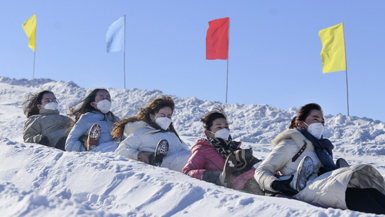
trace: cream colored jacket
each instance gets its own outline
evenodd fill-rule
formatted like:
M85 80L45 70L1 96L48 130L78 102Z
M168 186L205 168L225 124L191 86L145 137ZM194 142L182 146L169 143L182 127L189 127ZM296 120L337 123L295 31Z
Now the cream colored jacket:
M353 166L337 169L329 172L308 181L307 186L294 197L300 200L311 203L329 207L347 209L345 198L345 192L347 187L362 188L375 188L385 194L384 188L385 184L383 177L375 168L369 165L362 164L352 165ZM255 177L261 188L275 192L271 187L271 183L277 179L274 175L279 171L284 175L290 175L295 173L301 159L305 156L310 156L315 164L314 169L316 172L321 167L321 163L315 153L313 144L308 140L296 129L288 129L277 136L272 142L273 150L255 172ZM292 157L296 154L303 145L304 141L308 144L305 150L295 162L291 161Z
M126 137L119 145L115 152L117 154L133 160L138 160L138 152L154 152L157 145L160 140L165 139L169 142L169 152L163 160L161 167L164 167L181 172L187 161L190 155L190 151L187 145L183 142L172 132L163 132L159 130L152 127L146 123L142 121L135 122L130 122L125 125L124 134Z

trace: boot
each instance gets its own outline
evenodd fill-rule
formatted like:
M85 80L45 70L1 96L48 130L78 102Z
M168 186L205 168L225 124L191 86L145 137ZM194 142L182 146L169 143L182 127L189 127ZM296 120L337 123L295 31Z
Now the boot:
M158 166L159 166L162 164L163 158L167 155L169 148L169 144L167 140L165 139L163 139L159 141L154 152L154 154L150 155L149 160L151 165Z
M313 172L314 168L314 164L312 159L310 158L311 157L305 156L300 162L297 169L297 175L296 186L296 190L300 191L306 187L306 183Z
M347 167L349 167L350 166L345 159L341 158L339 158L338 160L337 158L336 164L338 168Z
M89 151L93 148L95 148L98 144L98 139L100 138L101 134L101 127L97 124L96 123L92 125L89 132L88 137L85 143L85 147L87 151Z

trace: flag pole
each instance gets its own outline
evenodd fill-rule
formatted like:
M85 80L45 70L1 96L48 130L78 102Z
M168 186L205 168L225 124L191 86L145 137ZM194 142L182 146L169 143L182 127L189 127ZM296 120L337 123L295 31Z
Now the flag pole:
M37 30L36 25L35 23L35 45L34 49L35 47L34 53L33 68L33 78L34 80L35 70L35 63L36 49L36 28ZM35 14L36 16L38 15L36 14Z
M229 61L227 58L227 70L226 85L226 103L227 105L228 91L228 71Z
M347 115L350 116L349 113L349 100L348 85L348 77L347 62L346 50L345 35L344 31L343 29L344 40L345 56L345 61L346 71L345 69L346 73L346 80L347 96Z
M227 105L228 91L228 76L229 72L228 74L229 70L229 53L228 55L227 60L227 69L226 84L226 103ZM230 52L228 52L229 50L229 44L230 38L229 40L230 25L230 21L229 19L229 23L228 38L228 49L227 53L228 53Z
M125 63L125 59L127 58L125 58L126 42L126 15L124 15L124 47L123 54L124 70L124 89L126 89L126 76L125 67L126 69Z
M37 51L34 51L34 55L33 64L33 78L34 80L35 70L35 58L36 54L35 56L36 52ZM36 46L35 44L35 48L36 50ZM36 42L35 41L35 43L36 43Z

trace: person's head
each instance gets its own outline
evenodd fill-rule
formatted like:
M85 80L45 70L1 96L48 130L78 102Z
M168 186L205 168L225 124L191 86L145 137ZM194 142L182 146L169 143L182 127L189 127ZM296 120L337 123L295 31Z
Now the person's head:
M139 115L125 119L119 122L114 129L113 134L113 138L117 139L118 138L122 138L123 134L124 125L130 122L143 121L155 128L158 129L168 130L173 132L179 137L173 126L171 119L175 108L174 102L172 98L168 96L162 96L153 100L145 107L140 109Z
M321 106L315 103L310 103L301 107L297 115L292 120L289 128L292 129L296 127L299 127L308 130L308 127L312 124L316 123L320 123L324 126L324 121L323 112Z
M75 123L79 119L81 115L92 111L99 111L105 114L109 113L110 112L111 102L111 97L109 93L106 89L101 88L97 88L90 92L85 98L85 99L80 102L81 104L79 108L75 109L72 108L72 113L70 114L75 116Z
M151 125L157 125L160 127L161 123L156 120L160 119L159 120L163 119L164 120L168 119L171 124L171 120L175 106L175 105L172 98L167 96L162 96L157 98L150 102L150 104L144 108L141 109L139 115L137 116L138 120L142 120Z
M205 134L208 139L213 139L216 137L222 138L221 137L217 132L223 129L227 129L226 133L224 133L224 137L228 137L227 138L223 138L221 139L228 140L229 129L229 125L227 121L227 116L222 107L218 106L211 111L207 113L201 118L201 122L203 123L204 131Z
M44 109L47 104L51 102L57 102L57 100L53 92L52 92L48 90L44 90L28 98L23 104L25 108L24 111L27 117L31 117L30 116L39 114L39 110Z

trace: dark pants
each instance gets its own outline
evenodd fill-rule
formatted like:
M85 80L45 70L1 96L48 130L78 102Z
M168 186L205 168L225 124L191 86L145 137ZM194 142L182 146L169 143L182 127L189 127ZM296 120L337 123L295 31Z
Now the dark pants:
M370 188L366 189L352 188L347 188L346 193L345 191L346 196L345 200L348 208L352 210L357 211L369 213L381 214L385 214L385 195L380 192L376 189Z

